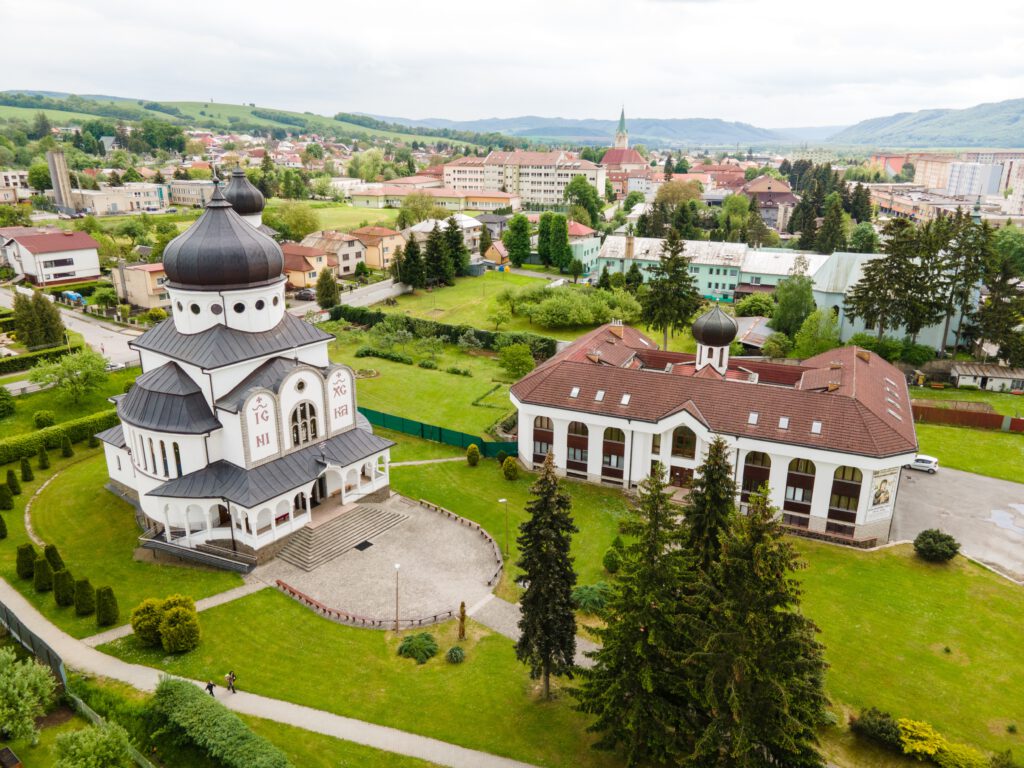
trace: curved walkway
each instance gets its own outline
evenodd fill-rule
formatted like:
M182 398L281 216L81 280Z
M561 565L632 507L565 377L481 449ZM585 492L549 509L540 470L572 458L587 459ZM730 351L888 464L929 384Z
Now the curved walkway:
M222 688L217 688L217 698L230 709L378 749L417 758L452 768L535 768L530 764L470 749L389 727L378 725L283 701L244 692L230 694ZM164 673L153 668L127 663L99 652L65 633L50 622L16 590L0 578L0 598L30 630L43 639L72 668L123 682L143 691L153 691ZM198 687L204 684L193 680Z

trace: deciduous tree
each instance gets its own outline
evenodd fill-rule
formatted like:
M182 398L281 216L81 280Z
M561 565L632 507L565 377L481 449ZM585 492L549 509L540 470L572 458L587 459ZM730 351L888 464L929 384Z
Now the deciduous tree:
M1 647L0 652L0 722L7 738L14 740L39 738L34 721L44 714L54 699L56 683L49 669L31 657L18 662L13 647Z
M107 381L106 361L103 356L89 348L84 348L78 351L61 357L53 362L38 364L30 371L29 378L34 383L44 385L53 385L72 402L77 404L86 395L102 386Z
M336 279L333 270L328 267L324 267L319 273L316 284L316 291L317 303L323 309L329 309L337 305L340 298L339 287Z
M775 293L776 307L770 324L772 329L793 337L806 318L815 308L815 302L813 296L813 281L807 274L807 258L798 256L794 264L793 273L777 284Z
M804 359L811 357L839 346L840 340L837 317L830 308L821 308L814 311L805 319L795 336L793 350L794 354L799 358Z
M523 214L514 214L509 221L507 229L502 235L502 239L507 249L510 261L515 267L521 267L530 256L530 243L529 222Z

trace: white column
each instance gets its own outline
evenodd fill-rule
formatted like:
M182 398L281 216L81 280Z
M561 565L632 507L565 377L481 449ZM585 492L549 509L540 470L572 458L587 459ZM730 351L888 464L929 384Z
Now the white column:
M785 500L785 493L790 457L773 454L769 454L771 465L769 469L769 501L771 505L781 510Z
M862 475L862 479L857 509L856 525L860 526L866 524L866 513L871 500L870 498L873 485L873 479L874 471L861 469ZM893 488L891 491L892 496L896 494L898 488ZM897 481L900 476L897 474Z
M824 530L828 514L828 510L835 470L838 465L830 463L815 463L815 476L810 513L812 520L810 524L813 530ZM821 522L816 526L814 518L818 518Z
M553 442L551 449L554 454L554 462L556 467L564 472L566 468L567 452L568 421L561 419L553 419Z
M625 441L623 461L623 488L629 488L632 480L637 476L638 468L635 446L637 442L635 434L633 430L625 431Z
M165 539L169 544L172 541L170 525L169 521L169 517L166 506L164 506L162 513L163 520L165 528L164 535L165 535Z
M599 482L602 470L603 462L603 447L604 427L588 424L588 450L587 473L590 479Z
M518 419L518 439L519 459L529 469L533 464L533 441L534 415L521 408L520 407Z

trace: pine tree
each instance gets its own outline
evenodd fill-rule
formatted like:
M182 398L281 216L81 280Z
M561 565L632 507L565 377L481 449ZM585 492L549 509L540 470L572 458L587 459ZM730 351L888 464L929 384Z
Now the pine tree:
M729 457L729 447L723 438L717 436L711 442L705 459L696 472L684 506L685 520L685 537L688 548L700 566L705 568L718 557L722 537L735 513L736 486L732 463Z
M747 516L734 516L724 532L720 559L701 574L695 596L695 633L699 638L699 649L688 658L689 667L700 671L692 689L700 694L699 709L707 720L686 765L749 768L776 766L818 767L825 764L816 747L816 731L827 723L827 699L824 689L825 664L822 645L814 638L819 629L800 612L800 586L792 574L803 566L775 518L775 511L760 493L751 494Z
M671 155L667 155L665 160L664 167L664 177L666 182L671 181L673 177L674 165Z
M597 288L605 290L611 290L612 288L611 281L607 265L604 265L603 267L597 283Z
M814 249L817 239L817 225L815 216L811 216L806 219L803 225L798 238L797 243L798 248L802 250L810 250Z
M318 306L325 310L335 306L339 303L340 296L339 287L333 271L328 266L320 270L315 287Z
M40 444L38 451L38 465L39 469L48 469L50 466L50 460L44 444Z
M558 268L560 272L567 272L572 260L572 252L568 237L568 221L566 217L560 214L555 214L551 221L550 244L550 260L552 265Z
M751 196L749 203L749 210L746 225L746 241L749 246L757 248L766 243L771 231L765 223L761 215L756 197Z
M24 482L28 482L34 480L34 474L28 459L24 457L20 461L20 468L21 480Z
M427 239L424 257L427 285L441 285L454 283L454 271L447 250L447 244L443 232L436 223Z
M32 298L32 306L35 317L35 321L38 325L40 337L39 343L45 346L54 346L64 341L65 329L59 311L54 303L44 296L43 292L36 290Z
M516 644L516 657L529 666L531 678L543 680L543 698L550 699L550 678L552 674L572 676L576 645L576 625L572 595L576 580L570 548L573 534L578 532L571 514L572 501L570 494L560 487L553 461L553 453L548 453L540 474L530 490L533 497L526 505L530 518L521 525L517 541L521 554L517 564L529 584L520 599L521 615L518 625L521 635Z
M637 263L633 261L630 266L625 275L625 285L627 290L631 293L635 294L643 283L644 279L643 275Z
M690 651L685 614L685 596L694 591L696 575L691 560L681 546L682 534L678 509L671 504L663 465L657 462L641 485L638 498L620 529L631 540L622 553L621 566L605 610L606 627L595 630L602 647L588 654L594 661L593 668L580 670L581 684L572 694L578 699L578 710L596 717L589 730L601 734L595 747L609 749L621 747L627 765L679 764L691 751L699 728L686 681L691 674L681 662Z
M815 247L819 253L826 254L845 250L847 244L844 223L842 201L839 192L833 192L825 200L825 214L821 228L816 234Z
M538 225L537 254L542 264L546 267L551 266L554 262L552 257L551 240L551 234L552 226L555 214L549 211L546 211L540 214Z
M691 318L701 305L702 299L689 269L689 261L684 254L684 245L676 229L671 229L662 245L661 257L650 271L645 291L640 294L641 319L651 329L663 332L663 349L667 349L669 336L689 326ZM607 272L605 268L600 280L605 280Z
M899 326L901 317L900 301L908 271L908 265L916 246L912 223L904 219L894 219L887 223L884 231L886 236L886 256L866 261L862 267L861 278L846 294L844 305L847 316L851 319L862 319L867 328L877 327L877 338L882 339L887 329Z
M501 237L507 249L510 261L514 267L520 267L526 262L530 255L530 243L529 222L523 214L514 214L508 223L508 227Z
M462 230L454 215L447 219L444 233L448 256L454 270L454 274L458 276L465 276L469 274L470 255L469 250L465 243Z
M426 279L422 254L419 244L414 237L411 237L404 250L402 261L402 282L414 289L423 289L426 284Z
M870 222L873 215L873 210L868 189L859 182L855 185L851 198L851 209L850 213L853 219L860 223Z
M486 224L482 226L481 231L479 247L479 252L481 256L485 256L487 252L493 244L492 236L489 228Z

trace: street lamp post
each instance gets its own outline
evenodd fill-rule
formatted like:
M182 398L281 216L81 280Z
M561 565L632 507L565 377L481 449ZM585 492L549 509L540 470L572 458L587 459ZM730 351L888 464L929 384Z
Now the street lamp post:
M395 632L399 632L399 576L400 564L396 563L394 567L395 569L395 621L394 628Z
M502 498L497 501L504 504L505 508L505 558L509 558L509 527L508 504L507 498Z

